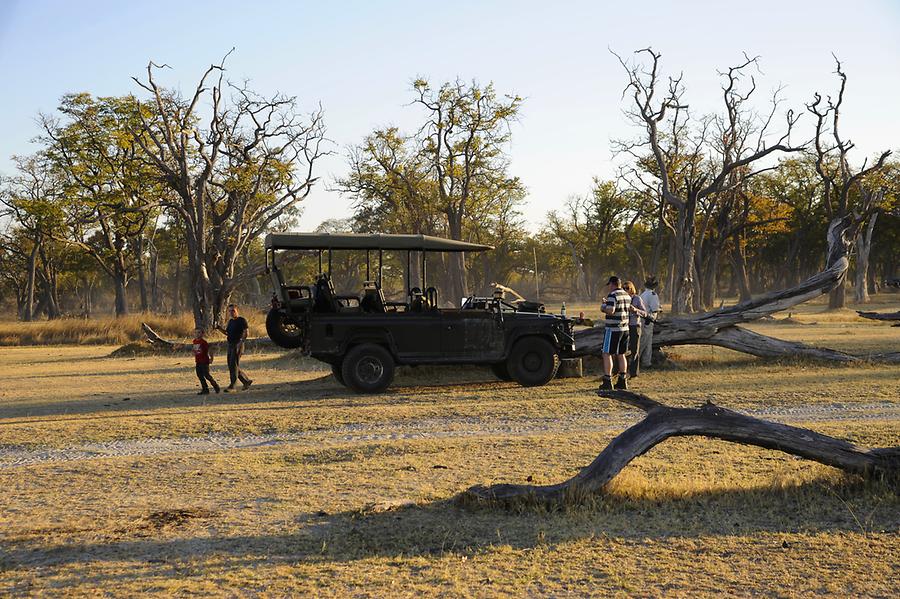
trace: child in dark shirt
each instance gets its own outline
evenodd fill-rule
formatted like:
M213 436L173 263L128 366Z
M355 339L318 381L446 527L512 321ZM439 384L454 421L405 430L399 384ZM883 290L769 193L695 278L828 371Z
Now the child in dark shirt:
M213 378L210 373L210 365L213 358L209 351L209 343L204 339L205 331L198 327L195 331L195 337L192 348L196 363L195 368L197 376L200 381L202 389L197 395L202 395L209 394L208 380L217 394L220 392L220 387Z

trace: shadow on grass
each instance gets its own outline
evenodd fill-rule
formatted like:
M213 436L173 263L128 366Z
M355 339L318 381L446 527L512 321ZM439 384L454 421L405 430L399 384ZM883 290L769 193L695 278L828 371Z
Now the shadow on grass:
M218 411L301 409L328 400L330 408L344 405L359 408L383 406L392 402L408 405L433 403L435 393L457 394L462 388L469 391L474 397L497 389L518 388L517 384L497 380L487 367L467 366L443 366L399 367L393 386L383 393L372 395L357 394L337 382L328 370L311 370L298 363L298 373L316 378L291 382L265 383L263 369L272 368L289 369L294 359L277 356L247 363L248 374L256 379L250 390L226 394L197 395L199 387L191 364L148 370L136 369L106 373L90 372L87 376L148 376L177 373L183 374L185 389L175 391L139 391L124 389L97 393L72 399L0 402L0 425L21 423L25 418L29 422L45 422L95 418L100 419L175 414L194 408L214 408ZM222 387L228 384L228 374L223 365L218 365L213 375ZM22 378L34 379L37 386L43 377L74 377L70 374L39 374ZM455 396L455 402L466 398ZM292 405L271 406L285 403Z
M0 543L0 570L52 569L66 567L63 576L78 582L110 583L164 575L171 567L192 564L194 571L221 568L250 567L283 563L337 563L381 557L437 557L485 553L500 545L523 550L591 539L632 541L750 535L757 533L812 534L834 530L864 535L895 534L900 520L900 501L892 486L833 476L786 488L768 487L706 491L675 498L632 499L614 492L559 510L522 506L516 509L466 507L465 502L441 500L427 504L393 507L388 503L350 512L301 514L295 518L294 531L277 534L210 536L196 534L215 525L215 512L204 512L190 523L188 518L162 518L156 512L123 529L88 531L92 540L60 543L37 532ZM777 539L778 550L789 548ZM173 509L177 516L187 510Z

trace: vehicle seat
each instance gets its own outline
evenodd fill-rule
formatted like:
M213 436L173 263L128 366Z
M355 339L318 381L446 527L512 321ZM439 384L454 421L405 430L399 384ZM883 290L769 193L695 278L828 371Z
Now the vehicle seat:
M410 299L410 311L417 312L422 312L426 308L424 295L419 287L415 287L411 288L409 293Z
M314 307L316 312L326 312L333 313L338 311L339 305L336 295L333 283L327 274L320 274L316 281L316 285L315 302Z
M386 307L384 294L381 288L376 282L370 281L364 282L363 295L360 301L360 307L362 312L373 313L386 313Z
M434 310L438 309L438 304L437 289L432 286L425 289L425 306L427 309Z

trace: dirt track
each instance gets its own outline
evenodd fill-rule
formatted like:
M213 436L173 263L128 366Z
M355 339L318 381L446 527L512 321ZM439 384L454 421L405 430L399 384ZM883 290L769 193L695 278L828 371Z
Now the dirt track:
M561 419L486 419L474 417L453 417L410 420L402 424L390 423L351 425L322 430L242 436L213 435L192 437L131 439L78 445L65 448L25 448L13 446L0 447L0 469L39 465L48 463L180 453L213 452L291 445L308 448L379 441L500 436L527 436L557 433L581 434L622 430L639 419L641 415L638 411L614 412L597 410L590 413ZM787 407L775 407L744 411L750 415L785 423L808 423L850 420L877 420L900 421L900 404L889 402L863 404L806 404Z

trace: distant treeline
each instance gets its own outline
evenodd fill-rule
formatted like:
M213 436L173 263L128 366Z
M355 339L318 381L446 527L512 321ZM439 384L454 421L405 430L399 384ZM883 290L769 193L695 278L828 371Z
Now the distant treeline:
M689 114L680 78L662 78L659 54L645 49L623 63L626 115L635 125L636 137L613 143L621 170L614 180L597 179L584 194L562 199L535 234L528 231L521 213L527 183L509 174L510 124L517 119L524 100L477 82L457 80L436 86L421 78L412 84L410 110L419 111L421 126L408 133L393 127L376 129L347 152L348 171L330 186L354 200L350 218L326 221L318 229L330 231L421 233L493 245L492 253L433 255L428 264L429 278L445 300L489 292L493 283L503 283L535 298L598 300L607 276L615 273L640 283L653 274L677 313L713 308L723 296L745 298L764 290L793 284L823 267L826 230L833 218L849 218L854 251L853 286L858 300L898 274L900 247L900 167L886 151L866 160L850 161L853 144L837 129L847 78L838 62L838 89L830 95L813 97L801 111L782 111L777 93L762 112L750 105L757 84L749 74L757 59L747 59L723 72L722 112L702 117ZM123 315L136 310L175 314L190 309L199 325L220 321L224 306L233 299L264 306L270 293L262 257L262 238L267 231L295 229L298 210L318 179L318 160L328 150L322 108L302 113L294 97L261 94L224 78L224 62L210 66L189 95L160 84L155 63L136 82L139 94L100 98L87 93L66 95L55 113L41 115L40 151L15 159L16 171L0 181L4 231L0 237L0 290L3 302L23 320L108 312ZM337 251L332 261L335 282L350 290L364 279L364 257ZM386 288L401 296L405 256L386 257ZM288 261L287 269L292 277L309 280L319 268L316 259ZM811 141L793 142L801 112L812 126ZM831 307L844 306L844 287L832 294ZM418 261L413 260L412 281L420 280Z

